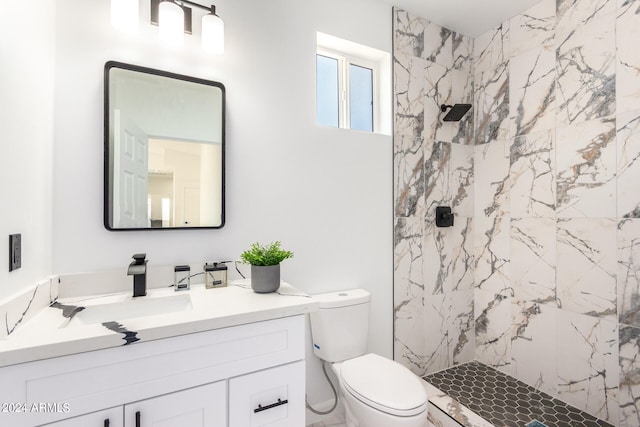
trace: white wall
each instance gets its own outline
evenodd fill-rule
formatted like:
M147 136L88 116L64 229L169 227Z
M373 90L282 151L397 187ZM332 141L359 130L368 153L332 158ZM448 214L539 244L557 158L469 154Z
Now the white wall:
M182 49L161 49L156 42L156 28L144 25L144 32L135 38L119 34L109 24L109 1L57 0L57 7L54 190L53 270L57 273L124 268L133 253L146 252L152 264L176 264L184 261L236 258L253 241L282 240L283 246L295 252L295 258L283 264L283 278L311 294L353 287L367 288L373 296L370 342L371 351L391 357L392 345L392 137L315 126L315 56L316 30L391 52L391 7L362 0L222 0L215 3L226 27L226 54L215 58L200 52L197 39L191 37ZM108 232L102 227L103 97L103 66L107 60L117 60L223 82L227 89L227 225L221 230L188 231ZM309 364L309 399L313 402L329 399L328 388L322 381L317 360Z
M51 272L51 218L52 212L51 191L53 141L54 35L55 13L54 2L43 2L39 0L24 0L18 1L0 0L0 29L0 201L0 300L23 290L48 276ZM8 272L8 234L22 233L22 268L13 272Z

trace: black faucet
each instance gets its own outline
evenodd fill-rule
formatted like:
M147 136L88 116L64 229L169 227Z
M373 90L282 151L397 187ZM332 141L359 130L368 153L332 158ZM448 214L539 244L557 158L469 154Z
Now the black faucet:
M129 265L127 275L133 275L133 297L144 296L146 295L146 267L148 260L146 260L146 253L134 254L133 257L134 261Z

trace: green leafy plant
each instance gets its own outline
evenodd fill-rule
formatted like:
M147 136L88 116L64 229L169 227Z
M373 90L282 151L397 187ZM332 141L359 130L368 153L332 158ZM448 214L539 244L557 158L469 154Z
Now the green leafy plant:
M266 245L262 245L258 243L253 243L250 248L241 254L241 258L243 261L252 265L261 266L279 265L284 260L293 257L293 252L281 249L279 240Z

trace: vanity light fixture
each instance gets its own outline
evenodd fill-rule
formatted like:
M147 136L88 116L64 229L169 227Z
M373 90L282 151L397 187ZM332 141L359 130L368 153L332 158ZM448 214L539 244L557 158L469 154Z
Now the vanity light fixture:
M150 23L159 27L159 38L161 43L170 46L181 46L184 41L184 33L192 34L192 8L197 8L208 12L202 18L202 25L201 42L202 48L206 53L219 54L224 53L224 23L216 13L215 5L205 6L186 0L150 0ZM137 31L139 19L139 0L111 0L111 20L114 27L122 31L130 33Z
M159 2L158 9L158 15L159 39L162 44L169 46L178 46L183 45L185 28L185 14L183 8L175 2L170 0Z
M167 39L168 43L173 45L182 43L184 33L192 34L192 7L209 12L202 17L202 24L201 43L202 49L206 52L214 54L222 54L224 51L224 23L216 13L215 4L208 7L188 0L151 0L151 23L159 26L160 33L162 33L165 23L169 26L167 31L172 33L171 40ZM165 21L161 16L164 9L170 10L176 15L171 21ZM183 14L179 21L184 24L181 27L178 21L178 8L182 10Z

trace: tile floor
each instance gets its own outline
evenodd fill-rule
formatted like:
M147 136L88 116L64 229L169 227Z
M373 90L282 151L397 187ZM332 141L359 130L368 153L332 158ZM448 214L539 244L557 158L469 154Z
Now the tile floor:
M447 369L427 376L425 380L460 403L495 425L506 426L525 426L537 419L549 427L569 426L574 427L611 427L611 425L533 388L526 384L481 363L474 361Z
M325 419L319 422L312 424L306 427L346 427L344 413L337 413L339 414L332 415Z

